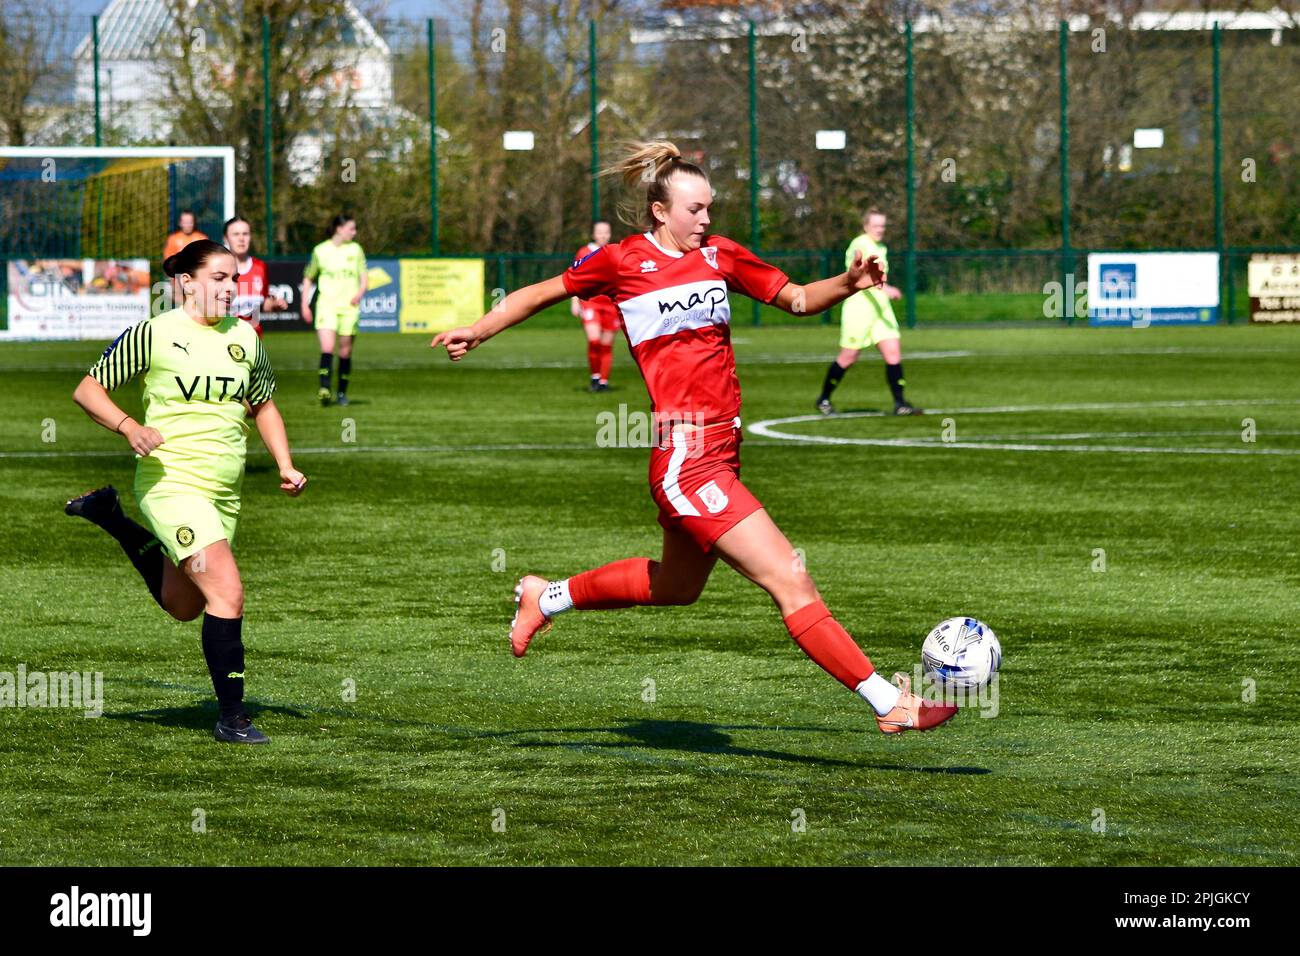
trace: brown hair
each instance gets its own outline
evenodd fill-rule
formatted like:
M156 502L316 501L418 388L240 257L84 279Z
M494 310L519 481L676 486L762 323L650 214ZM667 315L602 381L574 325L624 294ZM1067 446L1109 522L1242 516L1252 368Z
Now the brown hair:
M249 225L251 233L251 224L247 219L237 214L226 221L223 226L223 236L226 236L231 226L237 223L242 223Z
M166 258L163 263L163 272L171 278L181 274L193 274L209 260L218 255L233 255L226 247L212 240L205 239L189 243L177 253Z
M618 207L619 219L630 226L644 231L653 230L658 224L652 212L654 202L669 206L669 186L675 174L695 175L708 182L708 176L701 167L684 159L676 144L666 141L633 141L624 146L624 158L603 170L601 174L618 174L630 191L620 202ZM644 197L639 193L642 183L646 187Z
M886 214L880 209L878 207L872 206L863 214L862 221L864 225L869 221L871 217L876 215L885 216Z

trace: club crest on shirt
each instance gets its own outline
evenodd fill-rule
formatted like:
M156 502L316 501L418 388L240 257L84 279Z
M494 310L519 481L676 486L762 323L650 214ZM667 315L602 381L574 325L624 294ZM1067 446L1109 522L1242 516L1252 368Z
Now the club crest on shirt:
M245 360L246 354L242 346L238 344L232 343L227 346L228 352L233 360L237 362L241 362Z
M177 542L183 547L189 546L193 541L195 537L193 530L187 526L182 526L177 530L176 535Z
M712 246L701 247L701 251L706 262L714 269L718 269L717 260L717 248Z
M718 514L726 508L729 502L728 498L715 481L710 481L695 492L710 514Z

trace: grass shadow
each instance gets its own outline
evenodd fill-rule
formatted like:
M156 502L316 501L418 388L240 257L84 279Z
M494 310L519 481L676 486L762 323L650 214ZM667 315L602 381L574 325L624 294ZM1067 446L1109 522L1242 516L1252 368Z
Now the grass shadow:
M215 700L208 700L185 706L168 707L145 710L102 714L103 719L128 721L158 726L197 730L211 730L218 718L219 711ZM244 708L255 723L261 715L277 715L305 719L308 715L293 707L259 704L249 700Z
M611 734L623 739L592 739L578 741L522 740L515 744L521 747L555 747L597 752L601 749L625 750L630 747L653 751L761 758L796 764L830 767L947 774L980 775L990 773L986 768L968 767L911 767L895 765L864 764L855 761L741 746L733 743L731 732L748 730L808 733L841 733L845 731L820 727L776 727L764 725L721 725L688 721L629 719L620 719L616 726L598 727L539 728L488 733L482 736L501 738L524 735L549 734Z

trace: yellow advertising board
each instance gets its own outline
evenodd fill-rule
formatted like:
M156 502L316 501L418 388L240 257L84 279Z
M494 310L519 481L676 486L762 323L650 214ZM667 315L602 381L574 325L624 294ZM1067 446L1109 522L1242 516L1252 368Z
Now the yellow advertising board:
M401 299L399 316L401 332L436 332L471 323L481 317L484 311L484 263L482 259L400 259L399 263Z

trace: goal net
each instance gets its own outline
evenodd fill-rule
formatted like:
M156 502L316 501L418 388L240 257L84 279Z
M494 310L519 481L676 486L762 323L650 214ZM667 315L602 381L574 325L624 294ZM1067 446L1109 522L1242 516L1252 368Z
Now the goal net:
M223 222L234 215L234 153L231 147L0 147L0 259L111 259L144 258L156 263L182 209L194 211L198 230L219 241Z

